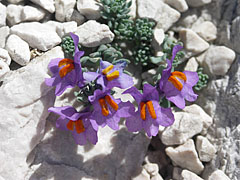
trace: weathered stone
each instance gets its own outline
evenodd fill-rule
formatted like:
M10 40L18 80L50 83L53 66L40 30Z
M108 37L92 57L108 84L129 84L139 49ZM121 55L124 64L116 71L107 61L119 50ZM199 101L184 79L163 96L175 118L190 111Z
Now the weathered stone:
M30 60L30 51L29 46L26 42L16 35L13 34L9 36L6 43L6 49L8 50L9 54L14 61L23 66L25 66Z
M44 133L46 119L49 113L48 108L52 106L55 98L54 93L51 89L44 84L45 77L48 77L47 73L48 71L47 66L51 59L61 56L63 56L63 52L61 51L61 47L56 47L42 56L33 60L33 61L26 66L15 71L11 71L4 76L2 85L0 89L0 112L0 147L1 145L0 154L0 162L3 166L0 166L0 179L6 179L10 180L21 179L25 179L25 175L27 174L28 170L27 158L29 154L42 138Z
M236 56L234 51L224 46L211 46L206 53L205 56L203 63L204 67L206 67L212 75L225 75L228 71Z
M175 121L173 125L168 127L162 132L161 137L162 142L166 145L174 145L181 144L185 143L188 139L201 132L203 128L203 126L202 117L196 114L189 113L183 112L176 112L175 114L174 112Z
M62 24L61 26L57 26L56 31L60 37L62 37L67 34L71 32L75 33L75 32L77 29L77 23L74 21L70 21L72 22L68 22L62 23Z
M10 30L8 26L3 26L5 27L1 27L0 30L0 48L4 48L5 46L6 38L8 37Z
M208 180L229 180L231 179L227 176L226 175L223 171L219 170L214 171L209 177Z
M186 0L188 5L192 7L198 7L211 3L212 0Z
M130 16L130 18L135 19L136 17L136 15L137 11L136 13L137 9L137 3L136 5L137 1L138 0L127 0L127 2L132 1L132 5L130 7L130 12L128 13Z
M69 10L66 15L66 21L73 21L77 22L77 24L78 26L84 23L85 22L85 18L84 16L80 14L80 12L74 9L70 10Z
M203 171L204 167L200 160L199 161L197 153L195 149L194 142L192 139L190 139L185 143L175 148L169 147L165 150L167 154L172 160L174 163L183 168L185 168L197 174L199 174Z
M216 39L217 37L217 29L215 25L211 22L210 21L206 21L196 26L194 26L193 31L194 31L205 40L208 41L212 41Z
M54 0L31 0L32 2L40 6L45 9L51 13L54 13L55 11Z
M0 5L0 27L7 25L6 24L6 13L7 11L6 8L7 10L6 6L4 6L1 2Z
M68 11L73 11L74 7L76 3L76 0L67 0L69 1L63 0L55 0L55 6L56 10L55 15L56 20L63 22L66 20L66 15L70 12Z
M182 180L204 180L192 172L187 170L183 170L181 174L182 178L181 176Z
M196 145L196 146L200 160L204 162L208 162L211 161L214 156L216 152L216 150L214 146L208 141L208 139L202 136L197 136Z
M56 32L47 26L43 24L36 22L32 22L28 23L22 23L18 25L11 27L11 33L18 35L21 38L29 44L32 48L36 48L40 50L45 51L52 48L61 42L61 38L58 36ZM27 32L26 30L27 28Z
M140 174L139 174L135 177L132 178L132 180L150 180L150 176L144 168L143 168Z
M165 36L164 31L163 29L155 28L153 34L153 36L152 45L156 53L157 52L161 50L161 44L163 43Z
M11 62L11 59L7 50L0 48L0 61L3 61L4 62L9 66Z
M192 52L193 54L197 54L202 52L209 48L209 44L195 33L195 32L190 29L184 29L180 31L180 39L183 41L185 49L188 51Z
M192 104L194 105L186 106L183 110L183 111L193 114L196 116L200 116L199 117L203 123L203 129L201 133L204 134L206 134L208 129L212 124L213 123L213 119L199 106L196 104Z
M96 20L100 18L101 17L100 10L100 5L94 0L78 0L77 3L77 7L78 11L88 19Z
M7 19L11 26L12 26L21 22L22 22L22 13L23 7L24 6L11 4L7 6Z
M188 6L185 0L164 0L164 2L176 9L180 12L184 12L188 10Z
M42 9L30 6L24 6L22 10L21 15L22 21L39 21L44 18L45 14L45 13Z
M21 2L25 0L6 0L10 3L16 4Z
M198 62L197 62L195 57L193 57L189 59L184 69L184 70L189 71L191 71L196 72L198 68Z
M155 0L148 1L144 0L138 0L137 2L138 6L137 13L140 18L148 18L153 19L157 22L157 26L158 28L162 28L165 32L166 31L180 18L180 13L174 9L170 7L166 4L161 1Z
M0 80L3 76L4 75L8 72L10 71L10 69L7 63L1 60L1 56L0 59Z
M94 20L90 20L85 23L77 28L76 33L79 37L79 43L84 46L87 47L96 47L102 44L106 44L112 42L114 38L114 34L112 33L107 25L98 23Z

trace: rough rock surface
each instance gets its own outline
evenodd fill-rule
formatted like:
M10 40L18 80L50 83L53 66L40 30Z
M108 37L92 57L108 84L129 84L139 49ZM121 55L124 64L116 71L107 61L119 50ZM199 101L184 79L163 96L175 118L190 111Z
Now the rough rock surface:
M84 46L87 47L94 47L104 44L112 42L114 38L114 34L112 33L107 25L98 23L94 20L90 20L88 21L77 28L76 33L79 37L79 43Z
M214 171L209 177L208 180L230 180L223 171L219 170Z
M194 142L192 139L190 139L185 143L175 148L171 147L166 148L166 152L167 154L172 160L175 164L183 168L185 168L197 174L199 174L203 171L204 167L200 160L199 161L197 153L195 149Z
M13 25L15 26L11 27L11 33L18 35L21 38L29 44L32 48L36 48L40 50L45 51L52 48L61 42L61 40L59 36L58 36L56 32L47 26L43 24L36 22L32 22L30 23L22 23L18 25ZM28 31L25 30L27 29Z
M189 59L184 69L186 71L191 71L196 72L198 68L198 62L197 62L195 57L193 57Z
M217 37L217 29L216 27L212 22L208 21L204 21L204 22L198 25L194 26L193 31L194 31L205 40L208 41L212 41L216 39Z
M0 5L0 27L7 25L6 24L6 6L4 6L1 2Z
M0 48L0 61L4 61L6 64L10 65L11 61L11 59L7 50Z
M212 75L225 75L229 69L235 58L235 56L236 56L234 51L224 46L211 46L206 53L203 63L204 67L206 67Z
M152 45L156 53L157 52L161 50L161 44L163 43L165 36L164 31L163 29L155 28L153 34L153 36Z
M14 61L23 66L25 66L30 60L30 51L29 46L26 42L16 35L13 34L9 36L6 43L6 49L8 50L9 54Z
M8 26L4 26L0 28L0 48L4 48L5 46L6 39L9 34L10 30Z
M51 13L55 12L54 0L31 0L32 2L40 6L45 9Z
M10 71L10 69L7 63L1 60L1 56L0 59L0 80L3 76L4 75L8 72Z
M138 7L137 12L138 16L141 18L147 18L154 19L157 23L157 27L160 28L164 29L164 31L168 30L180 17L180 13L166 4L161 1L155 0L148 1L144 0L137 0Z
M65 21L66 17L66 15L70 12L68 11L73 11L74 7L76 3L76 0L67 0L69 1L61 0L55 0L55 4L56 10L55 14L56 20L61 21L61 22Z
M185 143L188 139L201 132L203 128L203 122L202 117L196 114L194 114L183 112L176 112L178 113L174 113L175 121L173 125L166 128L160 136L162 141L165 145L174 145L181 144Z
M19 23L22 22L22 18L21 13L22 15L23 6L21 5L17 5L11 4L7 6L7 19L11 26Z
M185 0L164 0L164 2L176 9L180 12L184 12L188 10L188 6Z
M198 7L211 3L212 0L186 0L189 6L194 7Z
M190 171L186 170L183 170L181 174L181 178L183 178L180 180L204 180L198 176Z
M24 8L22 10L21 15L22 21L39 21L44 18L45 14L45 12L40 8L38 8L30 6L24 6Z
M39 142L43 136L44 132L46 119L49 114L47 110L51 105L52 107L55 98L52 90L44 84L44 80L48 75L47 65L51 59L59 56L63 56L63 53L60 47L56 47L44 55L34 60L29 64L27 66L15 71L10 72L5 75L0 91L0 112L1 110L0 117L0 163L2 164L0 167L0 179L6 179L10 180L19 179L23 179L28 169L28 163L31 163L27 157L32 150Z
M204 162L208 162L211 161L214 156L216 152L216 150L214 146L210 143L208 139L202 136L197 136L196 145L196 146L200 160Z
M98 3L94 0L78 0L77 3L77 7L78 11L88 19L96 20L100 18L101 16L100 11L100 7Z

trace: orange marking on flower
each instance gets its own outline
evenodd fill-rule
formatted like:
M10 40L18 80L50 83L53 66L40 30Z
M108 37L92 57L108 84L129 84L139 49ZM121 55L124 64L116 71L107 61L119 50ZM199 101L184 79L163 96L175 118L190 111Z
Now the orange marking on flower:
M116 111L118 110L118 104L113 101L109 95L107 95L106 94L105 99L110 106Z
M84 124L83 126L83 121L79 119L80 120L75 121L75 127L78 134L79 134L85 131Z
M104 98L100 98L99 100L99 104L100 104L102 110L102 114L105 116L108 116L109 114L108 108L106 102Z
M107 80L110 81L111 81L119 77L119 71L115 71L107 75L106 76Z
M168 80L169 80L180 92L183 87L183 85L179 82L175 76L170 76Z
M102 71L103 76L104 75L108 75L106 74L112 70L114 66L112 65L109 66Z
M146 118L146 103L145 102L141 102L140 105L140 109L142 121L143 120L147 119Z
M181 72L177 71L175 71L170 74L173 76L178 77L178 78L183 80L186 81L187 79L185 74Z
M73 64L75 62L71 59L65 58L61 60L60 59L58 66L59 67L69 64Z
M66 128L72 131L74 130L74 121L70 120L67 124L66 126L68 127Z
M157 118L153 105L152 101L147 101L146 106L147 104L147 108L152 118L155 119Z

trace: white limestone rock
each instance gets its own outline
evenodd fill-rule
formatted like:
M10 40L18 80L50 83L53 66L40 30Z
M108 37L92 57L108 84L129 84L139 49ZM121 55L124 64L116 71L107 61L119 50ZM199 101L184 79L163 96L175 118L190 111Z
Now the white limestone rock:
M68 11L66 15L66 21L73 21L77 22L77 24L78 26L84 23L85 22L85 18L84 16L80 14L80 12L74 9L72 9Z
M163 29L155 28L153 32L153 38L152 43L151 41L153 47L156 53L157 52L161 50L161 44L163 43L165 36L164 31Z
M173 168L172 176L173 180L180 180L182 178L181 173L182 173L182 169L176 166L174 167Z
M196 72L198 68L198 63L195 57L193 57L189 59L184 69L186 71L191 71Z
M165 149L166 153L171 159L175 164L183 168L185 168L197 174L199 174L203 171L204 167L200 160L199 161L197 153L195 149L194 142L192 139L190 139L182 145L179 146L175 148L171 147L169 147Z
M54 0L31 0L32 2L40 6L45 9L51 13L54 13L55 11Z
M195 104L192 105L188 106L187 106L182 110L185 112L187 112L193 114L194 116L198 116L201 120L203 124L203 131L202 129L201 134L203 134L203 135L207 133L208 128L212 125L213 121L212 117L209 116L199 105Z
M0 28L0 48L4 48L5 46L6 39L8 36L10 32L10 30L8 26L4 26Z
M19 23L23 21L22 18L21 14L22 15L23 6L21 5L17 5L11 4L7 6L7 19L11 26L12 26Z
M67 22L60 24L62 25L56 26L56 31L59 36L59 37L63 37L64 35L69 33L71 32L75 33L77 29L77 23L74 21L70 21L72 22Z
M181 176L182 180L204 180L202 178L198 176L194 173L190 171L186 170L183 170L181 174Z
M18 25L13 25L15 26L11 27L11 33L18 35L21 38L29 44L32 48L36 48L40 50L45 51L52 48L61 42L61 39L53 29L49 28L49 26L36 22L31 22L29 23L22 23Z
M212 0L186 0L188 5L192 7L198 7L203 6L212 2Z
M22 10L21 17L22 17L22 21L39 21L44 18L45 14L45 13L42 9L30 6L24 6Z
M56 47L42 56L35 59L26 66L15 71L11 71L6 74L3 79L3 83L0 89L0 148L0 163L2 164L0 167L0 179L14 180L19 179L24 179L28 171L28 168L27 160L29 154L39 142L42 138L44 133L46 119L49 114L48 109L49 107L53 106L55 97L53 89L46 86L44 83L45 78L48 77L48 70L47 66L51 59L58 57L63 57L63 53L60 47ZM32 164L29 160L28 163Z
M198 25L194 26L193 31L194 31L205 40L208 41L212 41L216 39L217 37L217 29L215 25L211 22L210 21L206 21Z
M7 0L9 3L16 4L21 2L25 0Z
M198 54L204 51L209 48L209 44L195 33L195 32L190 29L183 29L179 32L180 34L180 38L182 42L183 40L184 46L184 48L188 51L189 51L194 54Z
M74 7L76 3L76 0L55 0L55 6L56 10L55 15L56 20L63 22L66 20L66 15L70 12L68 11L73 11Z
M162 141L165 145L174 145L181 144L185 143L188 139L201 132L203 128L203 126L202 117L198 115L184 112L176 112L175 114L174 112L175 121L173 125L165 129L160 136Z
M7 10L6 6L1 3L0 4L0 27L7 25L6 24L6 14Z
M230 178L222 171L217 169L217 170L214 171L208 178L208 180L230 180Z
M224 46L211 46L206 53L203 63L204 67L205 67L209 70L211 74L216 75L225 75L228 71L236 56L234 51Z
M10 69L7 63L1 60L1 56L0 59L0 80L3 76L4 75L8 72L10 71Z
M13 34L9 36L6 43L6 51L7 49L12 59L13 60L19 64L23 66L27 65L29 63L30 59L30 51L29 46L26 42L16 35Z
M184 12L188 10L188 6L185 0L164 0L165 3L171 6L176 9L180 12Z
M144 168L143 168L140 174L139 174L135 177L132 178L132 180L150 180L150 176Z
M163 179L159 173L157 172L159 172L159 168L157 164L153 163L148 163L143 166L143 167L147 172L150 176L150 180L163 180Z
M180 13L166 4L161 1L157 0L145 1L147 0L137 0L138 7L137 9L137 13L140 18L148 18L153 19L157 22L157 26L158 28L162 28L165 32L166 31L180 18Z
M78 0L77 3L77 7L78 11L88 19L96 20L100 18L101 16L100 11L100 7L98 3L94 0Z
M112 33L107 25L98 23L94 20L90 20L88 21L77 28L76 33L79 37L79 43L84 46L87 47L96 47L102 44L106 44L112 42L114 38L114 34Z
M9 66L11 62L11 59L7 50L0 48L0 61L3 61L4 62Z
M196 146L200 160L204 162L208 162L211 161L214 156L216 152L216 150L214 146L210 143L208 139L202 136L197 136L196 145Z

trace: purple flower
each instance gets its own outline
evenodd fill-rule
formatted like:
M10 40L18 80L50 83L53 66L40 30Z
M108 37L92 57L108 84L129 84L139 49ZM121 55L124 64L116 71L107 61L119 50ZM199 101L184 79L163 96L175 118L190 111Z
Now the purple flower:
M92 81L96 79L97 79L97 83L101 85L104 91L106 89L110 89L113 87L118 87L124 89L128 88L134 85L133 78L128 75L124 73L123 72L124 67L123 64L119 64L113 65L110 63L106 61L100 61L100 67L99 72L90 72L84 73L84 79L88 82Z
M52 59L48 66L48 67L52 73L52 78L46 78L45 81L46 85L51 86L56 86L55 93L58 96L62 94L65 90L67 88L71 88L76 86L77 85L80 87L84 86L83 81L83 76L80 61L81 55L82 57L84 53L83 51L79 51L78 46L79 39L77 35L70 33L71 36L74 42L75 47L75 51L74 60L66 58L60 58Z
M124 94L128 93L132 95L136 101L138 105L138 110L135 112L133 112L132 116L126 118L126 125L129 131L134 132L139 131L143 128L149 137L158 135L159 125L166 127L172 125L174 121L174 116L170 108L162 108L159 104L159 94L156 88L157 87L154 87L149 84L144 84L143 90L143 94L140 93L136 87L132 87L125 91Z
M87 142L87 140L91 142L92 144L96 144L98 140L97 134L98 128L97 124L92 120L89 117L91 113L86 111L84 112L77 112L74 107L68 106L64 106L66 107L52 107L48 109L49 112L53 112L61 116L56 120L56 127L61 129L64 130L68 130L72 131L72 134L76 143L80 145L85 145Z
M171 60L167 60L167 64L168 64L167 68L163 70L162 75L162 76L159 82L159 86L160 94L161 94L165 95L168 100L172 102L178 107L182 109L185 107L185 99L188 101L192 102L196 100L198 95L194 93L192 87L198 82L199 78L197 74L197 72L185 71L181 72L177 71L171 72L172 68L172 64L177 52L183 47L179 45L175 45L173 49L172 56Z
M96 90L95 90L93 95L88 97L89 100L93 106L93 111L91 117L91 119L95 120L96 124L103 127L107 125L114 130L118 130L119 129L119 125L118 124L121 118L127 117L131 116L132 112L134 109L133 105L129 102L123 102L122 103L120 99L114 99L110 94L110 90L104 91L98 89Z

